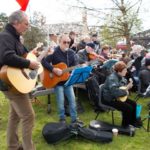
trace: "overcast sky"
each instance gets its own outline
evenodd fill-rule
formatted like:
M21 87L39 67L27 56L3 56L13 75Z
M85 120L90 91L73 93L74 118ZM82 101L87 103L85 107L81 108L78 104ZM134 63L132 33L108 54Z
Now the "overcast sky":
M73 6L76 6L76 1L74 0L68 0L69 2L67 3L67 0L34 0L30 0L29 3L28 7L26 11L28 14L29 15L33 13L33 11L40 11L45 17L46 15L47 23L53 23L72 22L81 21L82 18L81 11L80 9L76 9L76 8L73 9L67 5L66 4L69 4ZM143 22L143 26L145 30L148 29L150 29L150 0L143 0L143 3L140 14L140 18L141 18ZM0 13L3 12L7 14L8 15L12 12L20 8L20 7L16 1L17 0L0 0ZM87 7L90 8L90 7L94 8L98 8L103 9L107 7L111 6L110 0L87 0L83 0ZM91 19L89 15L88 18L88 23L91 24L96 24L96 19ZM83 6L82 4L79 6ZM136 1L138 0L134 0Z

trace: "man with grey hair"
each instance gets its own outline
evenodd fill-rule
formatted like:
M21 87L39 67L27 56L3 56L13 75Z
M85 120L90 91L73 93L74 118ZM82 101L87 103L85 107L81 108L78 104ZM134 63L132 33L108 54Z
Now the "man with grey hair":
M9 119L8 119L7 140L8 150L35 150L35 148L32 141L32 131L34 124L34 122L35 114L30 100L28 94L23 94L19 92L13 92L10 87L8 87L4 81L0 80L0 89L8 99L10 104ZM22 11L20 10L12 13L9 17L9 22L6 26L4 31L0 33L0 68L5 65L22 69L24 68L37 69L39 68L39 63L35 61L31 61L24 58L23 56L27 55L28 51L26 49L22 44L20 41L20 36L24 34L24 33L28 28L29 24L27 15ZM18 132L18 128L19 122L21 122L22 128L22 144L19 143Z

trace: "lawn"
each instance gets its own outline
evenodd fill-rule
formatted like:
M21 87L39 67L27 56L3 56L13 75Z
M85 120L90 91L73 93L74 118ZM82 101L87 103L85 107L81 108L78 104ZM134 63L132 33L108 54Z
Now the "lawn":
M40 99L41 104L37 104L33 103L33 105L36 115L36 120L34 129L33 134L33 138L34 142L36 145L37 150L134 150L132 149L141 150L145 150L149 149L150 145L150 132L146 132L143 128L139 129L136 129L136 135L133 137L131 137L123 135L119 135L116 137L114 137L112 142L107 144L89 141L82 138L73 138L66 141L64 141L54 145L49 145L45 142L41 133L43 127L46 123L50 122L54 122L58 121L58 120L55 97L56 96L52 95L51 100L51 106L52 110L50 114L47 113L47 97L38 97L38 99ZM6 150L6 133L8 114L9 108L7 98L6 100L4 96L1 92L0 95L0 150ZM95 114L91 105L90 104L86 95L86 92L82 91L81 93L80 91L80 97L79 97L85 110L85 112L81 114L79 114L80 119L88 126L90 121L94 119L96 114ZM141 116L142 118L146 116L148 112L148 109L146 105L149 100L148 98L146 99L142 99L137 102L143 106ZM109 113L101 113L98 119L109 122L111 122L111 114ZM115 124L120 124L121 120L121 116L119 112L115 110ZM70 122L70 118L68 117L67 116L67 120L68 124ZM146 128L147 122L145 120L144 125ZM131 97L135 97L135 94L132 94Z

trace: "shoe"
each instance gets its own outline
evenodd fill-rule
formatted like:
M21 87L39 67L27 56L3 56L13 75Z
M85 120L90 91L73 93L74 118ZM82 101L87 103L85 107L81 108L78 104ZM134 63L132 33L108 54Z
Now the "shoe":
M78 124L79 126L83 126L84 125L83 121L82 121L78 119L75 120L70 123L74 124Z
M132 125L137 128L138 128L142 127L143 123L142 124L141 118L138 118L134 124Z
M59 122L65 124L66 122L66 120L64 119L60 119Z

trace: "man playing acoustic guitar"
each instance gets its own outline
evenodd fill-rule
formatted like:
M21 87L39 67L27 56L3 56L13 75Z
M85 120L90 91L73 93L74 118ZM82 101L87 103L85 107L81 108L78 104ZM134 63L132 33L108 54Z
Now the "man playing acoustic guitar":
M66 122L65 117L64 99L64 95L66 96L69 103L69 108L70 112L71 120L72 123L79 122L79 121L77 118L77 113L76 109L75 96L74 91L72 86L69 86L65 87L64 85L67 80L69 77L69 72L65 72L63 71L68 69L65 67L71 67L76 65L77 63L77 59L74 51L70 49L69 50L70 39L68 35L61 35L59 39L59 46L58 46L54 49L54 53L48 56L42 60L42 64L46 69L44 72L44 77L48 78L47 79L46 81L44 78L42 82L47 88L54 87L50 85L52 84L54 85L57 103L59 116L60 122L64 123Z
M7 140L8 150L35 150L35 148L32 141L32 131L34 124L34 118L35 116L33 108L30 100L28 94L23 94L19 92L12 92L11 88L6 85L1 79L0 90L2 90L5 95L9 100L10 104L10 108L8 124L7 135ZM22 35L28 28L29 24L27 15L22 11L20 9L19 11L13 12L9 17L9 22L6 26L4 31L0 33L0 67L4 66L5 65L12 67L23 69L23 68L38 69L39 67L39 63L33 60L28 60L22 57L28 53L25 48L20 41L20 35ZM18 127L20 122L21 122L22 128L22 146L20 145L18 135ZM16 75L15 79L16 78L20 78Z
M111 106L122 112L122 117L123 117L122 121L122 125L123 127L127 127L130 125L132 125L136 127L141 127L142 123L141 122L137 117L136 119L136 102L133 101L128 98L126 100L122 97L124 96L128 96L128 89L132 88L132 84L131 80L127 85L126 79L124 78L127 72L127 67L125 63L121 61L118 62L114 64L114 72L109 76L107 78L104 84L103 91L102 90L103 94L102 102L107 105ZM127 88L121 88L122 86L126 86Z

